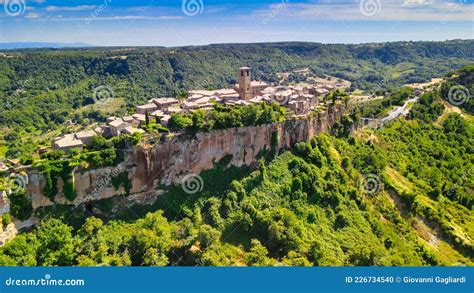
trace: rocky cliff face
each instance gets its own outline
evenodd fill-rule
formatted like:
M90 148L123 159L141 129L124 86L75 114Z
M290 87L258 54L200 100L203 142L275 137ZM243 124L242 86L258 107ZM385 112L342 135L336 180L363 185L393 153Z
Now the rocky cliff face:
M131 183L130 195L126 198L133 201L145 201L160 195L157 187L180 182L183 177L189 174L198 174L202 171L213 168L215 163L227 156L232 158L230 164L237 166L250 165L258 161L258 154L263 150L272 148L272 136L277 136L277 143L273 147L278 151L289 148L297 142L311 139L315 135L326 131L342 114L344 110L342 106L330 107L324 112L307 117L287 121L283 123L212 131L208 133L199 133L192 139L180 136L152 145L141 146L127 152L124 162L117 166L89 170L75 169L73 176L74 185L77 191L77 196L74 201L68 202L62 192L63 181L58 177L58 193L55 197L55 202L61 204L72 204L77 205L94 200L108 198L127 193L122 185L116 190L111 183L111 178L125 171ZM43 193L45 182L44 178L38 171L30 170L27 191L27 195L31 200L34 209L54 204Z

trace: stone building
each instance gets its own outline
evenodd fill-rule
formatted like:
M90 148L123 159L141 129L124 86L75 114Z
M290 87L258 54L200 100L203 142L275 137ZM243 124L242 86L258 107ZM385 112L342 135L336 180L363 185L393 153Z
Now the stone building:
M83 142L80 140L76 138L75 134L66 134L66 135L59 137L55 138L52 142L52 148L55 150L62 150L67 152L71 150L72 149L82 149L83 147Z
M139 114L145 115L147 113L151 113L157 110L158 110L158 105L157 105L154 103L147 103L149 104L141 105L136 107L136 113Z
M238 69L238 76L239 84L235 85L235 89L239 94L239 98L247 102L254 97L261 95L263 90L268 87L268 84L262 81L251 81L251 68L247 67L242 67Z
M117 136L120 135L123 130L129 126L130 126L130 123L125 122L120 118L109 123L109 128L110 126L111 133L113 136Z
M163 111L171 107L175 107L179 105L180 103L180 101L178 99L174 98L160 98L156 99L152 99L150 102L151 102L157 105L158 108L156 109L159 109Z
M82 141L83 144L88 145L92 143L93 137L97 135L94 130L85 130L87 131L82 131L75 134L76 138L81 141Z

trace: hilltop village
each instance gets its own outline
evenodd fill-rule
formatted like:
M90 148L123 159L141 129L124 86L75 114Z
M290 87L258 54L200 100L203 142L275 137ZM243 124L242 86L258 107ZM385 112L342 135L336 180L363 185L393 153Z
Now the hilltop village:
M107 118L105 123L97 125L92 129L87 129L53 138L50 147L45 147L38 150L39 155L47 153L52 149L70 153L93 145L95 138L100 137L108 139L124 135L147 134L147 126L150 121L168 131L170 127L169 123L174 114L189 114L198 111L209 111L214 109L219 105L231 108L265 103L270 104L276 103L288 110L286 114L292 117L303 117L324 106L326 97L335 90L343 90L347 89L347 84L337 82L337 79L318 80L311 83L294 83L286 85L279 84L270 84L263 81L252 80L252 70L248 67L242 67L237 70L237 83L231 88L226 88L211 90L192 90L188 92L186 98L165 97L149 99L145 104L136 106L134 112L120 117L113 116ZM0 215L9 211L9 202L6 195L12 191L0 191ZM15 166L17 170L28 168L29 165L21 165L18 160L10 160L10 166ZM12 170L5 163L0 162L0 173L9 174Z
M319 106L321 100L331 91L344 88L344 84L320 84L298 85L270 85L266 82L252 80L251 67L242 67L237 70L238 78L238 84L231 88L212 90L190 90L187 98L183 100L172 97L153 98L145 104L137 106L134 114L121 117L109 117L106 124L99 126L92 130L87 130L57 137L52 140L52 149L67 151L73 149L80 148L91 143L94 136L100 135L106 137L119 136L124 134L145 133L141 127L147 123L147 119L153 119L158 122L164 127L168 126L171 115L182 112L188 113L200 110L211 110L218 104L229 106L236 106L276 102L292 111L294 116L306 115Z

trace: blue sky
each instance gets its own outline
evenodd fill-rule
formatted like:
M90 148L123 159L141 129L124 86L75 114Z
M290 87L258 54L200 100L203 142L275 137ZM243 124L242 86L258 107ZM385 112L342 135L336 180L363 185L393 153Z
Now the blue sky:
M166 46L199 45L214 43L245 42L308 41L328 43L355 43L408 40L474 39L474 0L274 0L173 0L82 0L78 1L62 0L0 0L0 42L82 42L97 45L109 46L113 45Z

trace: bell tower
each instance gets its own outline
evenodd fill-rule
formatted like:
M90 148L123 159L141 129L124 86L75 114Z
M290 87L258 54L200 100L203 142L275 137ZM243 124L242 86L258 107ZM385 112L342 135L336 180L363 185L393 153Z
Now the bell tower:
M242 67L238 69L239 89L239 96L241 100L249 101L252 97L251 88L251 68L247 67Z

